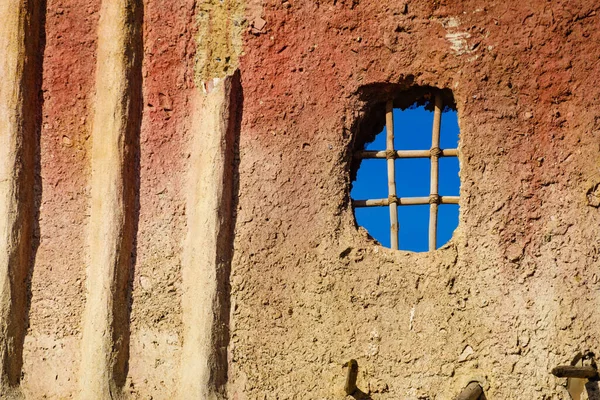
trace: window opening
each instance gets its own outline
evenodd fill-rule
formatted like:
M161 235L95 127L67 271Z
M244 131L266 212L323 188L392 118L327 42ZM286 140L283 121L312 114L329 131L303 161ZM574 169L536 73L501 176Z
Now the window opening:
M400 243L409 243L409 247L402 245L403 249L418 251L434 250L447 242L458 224L458 191L460 184L458 173L458 123L456 113L444 108L442 94L433 95L433 124L430 111L426 125L430 133L420 135L402 128L407 125L406 118L411 118L417 112L422 120L424 108L412 107L404 111L394 110L392 100L385 103L385 128L366 149L355 153L355 158L360 159L360 166L353 184L352 196L357 222L384 245L388 245L393 249L398 249ZM415 242L414 237L427 237L427 241ZM407 230L404 226L405 221L411 221L412 228ZM442 114L445 127L442 131Z

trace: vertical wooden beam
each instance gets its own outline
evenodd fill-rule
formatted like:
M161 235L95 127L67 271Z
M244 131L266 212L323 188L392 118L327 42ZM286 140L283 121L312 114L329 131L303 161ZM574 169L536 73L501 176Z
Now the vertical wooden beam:
M34 247L32 239L35 214L34 196L36 157L38 145L39 85L41 66L39 62L42 6L37 0L1 0L0 5L0 398L18 397L13 392L17 391L21 375L23 345L26 328L27 298L27 278Z
M435 97L434 120L433 119L432 139L430 163L431 168L430 191L430 207L429 230L429 251L435 250L437 246L437 224L439 195L438 191L439 183L439 157L441 152L440 147L441 114L443 106L441 94L436 94Z
M387 167L388 183L388 194L390 218L390 241L392 249L399 249L398 238L398 233L399 229L398 224L396 194L395 171L394 135L393 105L393 101L391 100L386 103L386 129L387 133L386 140Z
M344 390L347 395L351 395L357 391L357 387L356 382L357 384L358 370L358 364L355 359L351 359L350 361L345 364L345 368L347 368L346 374L346 378L344 388Z
M89 257L87 269L87 297L83 320L82 355L79 375L80 399L100 399L119 398L125 382L129 348L129 277L137 218L136 201L139 170L137 166L141 115L141 69L142 47L141 42L142 0L103 0L101 6L98 33L95 110L92 132L91 213L89 231Z

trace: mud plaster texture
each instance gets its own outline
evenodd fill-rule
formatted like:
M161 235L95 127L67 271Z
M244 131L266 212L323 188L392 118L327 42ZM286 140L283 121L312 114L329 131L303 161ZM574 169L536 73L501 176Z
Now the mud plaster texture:
M578 349L598 347L600 286L598 183L600 179L600 121L597 100L600 11L596 2L458 2L290 1L263 3L264 32L247 35L241 65L244 106L240 141L239 190L232 278L232 323L229 389L231 399L340 398L345 372L340 366L353 357L359 364L358 388L375 399L448 399L456 395L467 379L482 379L488 399L568 399L563 383L548 373L552 366L567 362ZM418 254L381 248L356 226L349 199L351 154L357 135L370 134L363 124L378 96L364 95L367 89L382 82L399 86L382 85L379 102L387 100L388 91L416 85L452 89L459 115L461 180L460 224L449 244L436 252Z
M204 120L192 103L218 79L239 69L240 90L231 109L241 110L233 166L234 212L222 212L234 227L229 282L218 282L219 296L229 295L217 313L227 312L228 351L226 396L230 399L344 399L345 362L357 359L359 399L451 399L472 379L481 381L488 399L569 399L563 380L550 376L550 368L567 362L580 350L600 351L600 109L596 103L600 93L600 6L594 1L513 2L471 1L240 1L146 0L143 5L142 119L140 133L135 241L130 270L130 336L127 375L121 394L132 399L171 399L178 393L184 336L182 260L189 231L186 200L192 191L188 184L196 124ZM49 0L44 3L39 54L43 57L36 198L33 261L27 285L28 302L20 387L25 398L78 399L83 311L86 304L87 235L90 228L92 140L98 24L101 1ZM416 86L451 90L459 116L461 177L460 222L451 242L439 251L419 254L382 248L355 224L350 198L353 153L372 133L378 106Z

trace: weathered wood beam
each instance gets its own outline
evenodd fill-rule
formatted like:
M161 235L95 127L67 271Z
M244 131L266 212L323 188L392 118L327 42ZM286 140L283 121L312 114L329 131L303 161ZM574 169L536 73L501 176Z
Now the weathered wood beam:
M598 374L597 369L591 366L559 366L552 369L551 373L557 377L562 378L572 378L589 379L597 376Z
M344 390L347 395L351 395L357 391L357 387L358 365L357 361L354 359L352 359L346 363L344 367L346 368L346 378L344 388Z

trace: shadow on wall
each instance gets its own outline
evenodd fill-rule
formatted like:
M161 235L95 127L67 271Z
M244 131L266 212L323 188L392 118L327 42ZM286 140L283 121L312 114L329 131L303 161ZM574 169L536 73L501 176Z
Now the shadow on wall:
M589 400L600 400L600 388L598 382L599 381L595 381L589 380L585 385Z
M123 330L120 334L124 339L123 346L118 354L117 369L115 376L115 384L120 388L124 388L129 371L129 363L131 328L131 313L133 301L132 293L134 284L135 268L137 261L137 250L140 212L141 162L141 131L143 112L143 75L142 68L144 61L144 37L142 30L145 18L145 5L141 2L136 8L133 16L135 31L131 39L132 45L128 49L128 58L134 61L130 74L130 86L132 106L128 123L127 130L130 143L127 150L131 153L127 156L130 164L124 171L125 184L130 186L126 188L131 204L125 205L131 207L131 244L131 252L127 279L123 280L127 282L124 294L127 307L120 312L115 310L118 315L115 322L116 326L121 326Z
M15 314L12 334L15 344L13 348L14 353L9 354L8 381L11 386L18 387L22 374L24 339L28 328L32 294L31 289L33 270L41 236L39 219L42 195L41 160L41 135L43 100L42 84L43 70L43 61L46 45L46 36L45 31L47 2L45 0L27 2L27 13L29 17L29 30L24 38L26 51L24 74L23 112L25 116L22 129L22 169L19 177L21 190L19 200L22 214L21 226L17 228L22 230L19 256L26 259L24 269L16 273L16 289L12 300Z
M230 172L225 171L224 180L231 179L231 182L222 182L225 188L230 187L229 199L224 201L224 206L230 209L222 213L231 216L225 221L226 227L219 232L222 237L218 238L219 253L223 262L221 266L217 271L217 313L215 323L214 351L217 359L214 374L214 383L218 392L225 393L228 376L228 356L227 351L230 341L231 286L230 281L232 256L233 258L234 231L236 226L239 189L239 166L240 162L239 151L239 146L244 99L240 73L238 69L232 77L229 103L230 107L229 122L228 126L230 131L227 136L232 142L231 158L225 166L226 170L230 167Z
M354 393L350 395L350 396L356 400L372 400L372 397L359 389L357 389Z

